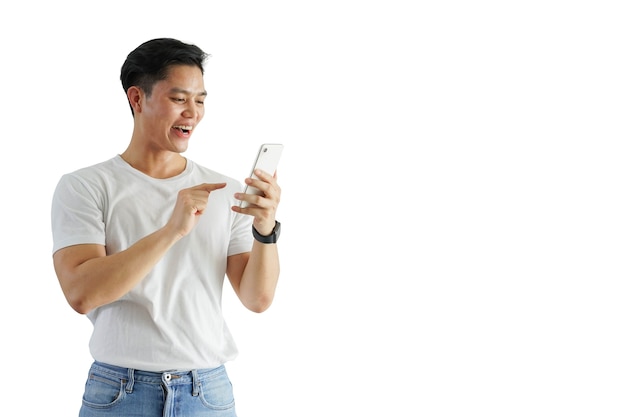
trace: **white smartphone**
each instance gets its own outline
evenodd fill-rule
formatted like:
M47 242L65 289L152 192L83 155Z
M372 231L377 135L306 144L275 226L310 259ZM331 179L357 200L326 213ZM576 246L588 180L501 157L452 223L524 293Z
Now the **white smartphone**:
M283 144L271 143L266 143L261 145L251 171L250 178L257 179L259 178L253 173L257 169L267 172L271 175L275 174L283 149ZM254 187L246 185L243 193L260 195L261 191ZM240 201L240 207L244 208L248 206L248 202Z

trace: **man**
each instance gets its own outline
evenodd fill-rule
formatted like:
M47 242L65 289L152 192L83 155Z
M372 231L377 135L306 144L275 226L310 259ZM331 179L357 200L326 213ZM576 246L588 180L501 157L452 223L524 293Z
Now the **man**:
M204 116L204 62L207 56L200 48L174 39L162 38L145 42L129 54L121 70L121 79L134 119L134 128L127 150L109 160L65 175L59 180L52 203L53 263L64 295L72 308L88 317L93 324L90 351L94 359L86 382L80 416L235 416L234 397L224 364L236 356L237 350L221 311L222 284L226 275L242 304L253 312L263 312L272 303L279 274L279 262L276 242L281 228L275 217L281 193L276 177L264 172L255 172L259 179L246 178L246 183L261 190L261 195L243 194L239 182L197 164L181 155L187 148L194 129ZM239 201L250 203L246 208L239 208Z

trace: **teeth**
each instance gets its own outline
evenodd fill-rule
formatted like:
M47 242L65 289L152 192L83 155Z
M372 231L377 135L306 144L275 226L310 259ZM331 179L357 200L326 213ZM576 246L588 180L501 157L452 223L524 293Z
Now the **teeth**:
M175 126L173 127L179 129L184 130L188 130L190 131L194 128L191 126Z

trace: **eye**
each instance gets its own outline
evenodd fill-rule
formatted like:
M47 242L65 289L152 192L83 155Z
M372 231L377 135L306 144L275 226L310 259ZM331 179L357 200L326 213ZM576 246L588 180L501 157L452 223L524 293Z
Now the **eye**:
M185 99L184 98L180 98L174 97L172 100L179 103L184 103L185 101Z
M196 103L200 105L204 105L204 101L202 100L197 100Z

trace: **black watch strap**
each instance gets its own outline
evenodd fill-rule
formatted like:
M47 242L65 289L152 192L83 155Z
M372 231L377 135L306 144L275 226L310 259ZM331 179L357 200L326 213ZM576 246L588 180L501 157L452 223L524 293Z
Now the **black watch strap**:
M261 235L252 225L252 232L255 239L260 242L266 244L276 244L280 235L281 226L280 222L276 221L275 220L275 224L274 228L270 234L266 236Z

